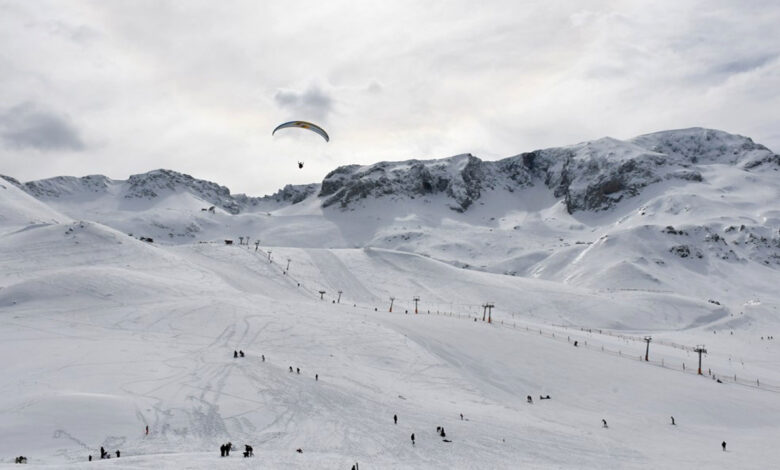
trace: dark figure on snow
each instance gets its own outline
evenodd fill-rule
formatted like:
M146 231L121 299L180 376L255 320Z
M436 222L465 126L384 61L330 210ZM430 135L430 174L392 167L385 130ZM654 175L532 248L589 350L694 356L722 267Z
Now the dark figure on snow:
M249 445L245 445L245 448L244 457L253 457L253 450L252 446Z
M243 357L241 358L245 357L245 355L243 351L241 349L239 352L240 357Z
M411 441L414 447L415 443L415 436L413 432L411 435ZM725 447L725 442L724 445Z
M436 431L438 434L441 430L441 426L437 426Z
M229 441L226 445L226 456L229 456L229 454L232 449L232 443L230 442Z
M531 396L529 394L527 397L527 403L532 404L533 402L533 400Z
M92 457L91 453L88 457L88 461L90 462L92 461Z
M100 451L101 455L101 459L107 458L106 457L106 453L105 449L101 446Z
M393 419L394 420L394 424L398 425L397 424L397 416L398 415L394 414Z
M548 395L544 396L540 395L539 399L542 400L546 400L550 399L550 396Z
M119 458L120 456L120 452L118 449L116 452L116 457Z
M300 448L296 449L297 454L298 453L302 453L303 452L301 448Z
M604 419L602 419L602 422L603 428L608 428L607 421Z
M146 425L145 430L146 435L150 434L149 433L149 427L150 426Z
M722 445L722 449L725 453L726 449L726 443L724 440L721 445Z
M576 348L578 346L578 342L576 339L573 344Z
M443 427L441 427L440 432L440 437L444 438L445 436L446 438L446 434Z
M675 425L675 420L673 416L671 416L671 424L674 425Z
M302 169L304 165L304 163L299 161L298 164L299 169Z
M220 451L221 457L225 457L226 455L226 445L224 444L223 443L220 447Z
M263 355L261 356L262 362L265 362L265 356Z
M300 369L298 368L296 368L296 371L299 376L300 373Z
M315 381L318 381L318 374L315 374Z
M237 358L238 356L238 352L234 350L234 358Z
M293 371L293 369L291 365L289 368L289 372L292 373Z
M460 413L460 419L463 420L464 418L462 413Z

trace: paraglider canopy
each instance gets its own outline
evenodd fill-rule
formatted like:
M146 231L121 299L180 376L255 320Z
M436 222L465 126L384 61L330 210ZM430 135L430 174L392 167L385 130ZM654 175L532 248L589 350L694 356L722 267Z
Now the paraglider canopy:
M291 128L295 127L309 130L318 134L325 139L326 142L329 142L329 137L326 131L319 126L315 124L309 122L303 121L291 121L279 125L273 130L272 135L274 135L276 131L286 128Z

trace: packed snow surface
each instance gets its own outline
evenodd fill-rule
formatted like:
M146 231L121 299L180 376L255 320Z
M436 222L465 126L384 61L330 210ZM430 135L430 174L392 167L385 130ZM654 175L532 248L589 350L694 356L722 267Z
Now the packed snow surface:
M777 156L746 138L710 130L692 129L645 135L628 141L608 139L526 154L493 164L465 154L448 159L342 167L317 186L290 187L264 199L232 194L224 187L163 169L120 182L98 175L21 183L9 177L0 178L0 396L0 467L26 455L30 466L49 468L350 468L357 462L361 468L775 468L780 457L780 344L773 338L780 329L780 189ZM229 441L235 446L229 457L220 457L219 447ZM254 446L254 458L241 458L245 443ZM699 376L697 346L706 347ZM100 447L111 452L111 460L99 460Z

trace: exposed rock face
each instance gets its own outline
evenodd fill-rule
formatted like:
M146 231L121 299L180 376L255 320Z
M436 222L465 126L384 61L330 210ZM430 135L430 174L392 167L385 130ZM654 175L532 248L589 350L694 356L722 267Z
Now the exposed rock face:
M152 200L181 192L189 192L206 203L223 209L232 214L237 214L249 208L271 201L293 204L298 203L316 191L317 185L289 185L272 196L258 197L249 197L243 194L232 195L227 187L211 182L194 178L189 175L169 170L161 169L142 174L131 175L126 181L116 180L100 175L92 175L79 178L75 177L63 176L25 183L19 186L36 198L45 200L82 197L86 199L111 192L126 200L139 199Z
M715 164L736 165L745 170L780 169L780 157L748 138L713 130L695 128L649 134L628 141L606 138L567 147L538 150L494 162L484 162L469 154L438 160L425 161L383 162L368 166L351 165L338 168L325 177L319 196L324 198L323 207L337 205L345 209L360 199L390 196L411 198L429 194L443 194L452 200L451 209L461 212L467 210L487 190L502 189L511 192L521 187L544 183L556 196L563 199L569 212L607 210L622 200L637 196L645 187L665 180L704 181L697 166Z

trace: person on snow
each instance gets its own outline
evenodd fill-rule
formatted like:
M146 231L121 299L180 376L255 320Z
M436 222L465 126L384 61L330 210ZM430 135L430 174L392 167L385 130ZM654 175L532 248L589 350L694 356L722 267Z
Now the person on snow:
M241 349L239 352L240 357L243 357L241 358L245 357L245 355L243 351Z
M318 374L315 374L315 381L318 381Z
M234 356L232 357L237 358L238 356L238 352L234 350Z
M415 436L413 432L411 435L411 441L414 447L415 443ZM725 448L725 442L724 444L724 450Z
M297 454L298 453L302 453L303 452L301 448L300 448L296 449Z
M106 456L106 452L105 450L102 446L100 447L101 459L104 459Z
M533 401L531 396L529 394L527 397L527 403L532 404L533 404Z
M149 433L149 427L150 426L146 425L145 430L146 435L150 434Z
M92 461L92 457L91 453L88 457L88 461L90 462Z
M446 438L446 434L443 427L441 427L440 432L440 437L444 438L445 436Z
M245 445L245 448L244 457L253 457L253 449L251 445Z
M232 449L232 443L230 442L229 441L226 445L226 456L229 456L230 452Z
M607 421L604 419L602 419L602 422L603 428L608 428Z
M578 346L578 342L576 339L573 344L576 348Z
M398 425L397 424L397 414L394 414L393 418L394 422L394 424Z
M675 425L675 421L674 416L671 416L671 424L674 425Z
M293 371L293 369L291 365L289 368L289 372L292 373Z
M461 412L460 414L460 419L463 420L464 418L463 414Z
M300 374L300 369L298 368L296 368L296 371L299 376Z
M721 445L722 445L722 449L725 453L726 449L726 443L724 440Z
M118 450L116 450L116 457L119 458L120 456L120 451Z
M262 362L265 362L265 356L263 355L261 355Z
M223 443L220 447L220 451L221 457L225 457L226 455L226 445L224 444Z

